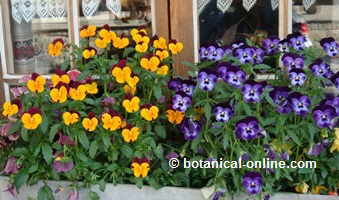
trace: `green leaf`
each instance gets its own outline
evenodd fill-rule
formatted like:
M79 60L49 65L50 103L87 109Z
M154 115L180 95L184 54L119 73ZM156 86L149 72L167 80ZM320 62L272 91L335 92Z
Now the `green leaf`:
M153 87L154 95L156 99L160 99L162 95L161 87L159 85L155 85L155 87Z
M301 141L300 141L298 136L292 131L288 131L288 136L290 136L295 143L299 146L301 146Z
M12 125L9 130L8 134L10 135L16 132L18 132L21 127L21 122L22 121L18 120L13 124Z
M241 104L243 108L244 112L245 110L246 115L252 115L252 112L250 107L247 103L243 102Z
M124 59L125 58L134 51L134 48L132 47L128 47L130 48L125 48L123 55Z
M14 178L14 184L17 190L19 190L20 189L22 185L26 183L28 179L28 170L26 169L22 169Z
M98 149L98 145L96 141L94 141L93 143L92 141L89 151L89 156L93 159L94 158L96 154Z
M29 139L28 134L28 130L24 128L22 128L21 131L21 137L24 141L28 142Z
M128 158L132 158L133 154L133 150L127 145L123 145L121 148L121 150L122 154L126 156Z
M155 128L155 131L156 133L160 138L165 139L166 137L166 130L163 126L159 125L158 124Z
M52 148L47 144L46 143L42 145L42 153L45 160L48 164L50 164L53 158L52 152Z
M53 192L49 186L48 185L44 185L43 188L42 186L38 192L38 195L37 199L40 200L54 200Z
M87 98L83 101L86 103L90 105L96 105L96 104L95 100L94 100L90 98Z
M164 155L163 147L160 145L159 144L155 150L155 154L159 159L163 159L163 153Z
M46 133L47 132L49 125L48 127L49 123L48 119L46 115L43 115L42 122L40 126L41 131L43 132L41 133Z
M86 134L86 132L82 132L84 131L80 132L79 133L79 140L82 146L86 149L90 148L89 147L89 142L88 138Z
M60 124L56 124L54 125L50 128L49 137L49 141L52 142L53 142L55 136L60 126Z
M211 112L212 109L210 104L208 103L207 102L204 106L204 113L207 120L210 120L211 114L212 110Z

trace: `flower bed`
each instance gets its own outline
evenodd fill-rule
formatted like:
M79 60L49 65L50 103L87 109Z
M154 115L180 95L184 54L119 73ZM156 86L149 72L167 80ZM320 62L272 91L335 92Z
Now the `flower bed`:
M154 187L175 186L197 188L212 187L212 197L217 200L224 195L245 192L252 196L269 198L271 193L277 191L294 191L306 193L336 194L338 186L339 140L338 125L339 97L324 94L324 87L331 84L338 87L338 73L334 73L325 62L316 58L323 56L323 51L312 48L305 48L303 36L295 34L282 41L272 38L265 40L262 46L247 42L237 42L229 47L210 46L201 50L201 63L191 66L190 78L184 79L171 75L172 58L183 49L183 44L174 40L168 42L162 37L148 37L144 29L133 29L130 37L118 35L107 26L100 27L86 26L80 30L81 42L80 48L64 44L62 40L57 39L48 46L50 56L61 56L68 51L72 58L65 57L65 61L48 80L35 73L23 80L22 86L13 90L16 99L4 104L2 113L6 119L1 122L1 162L4 167L3 174L11 176L7 190L13 193L26 183L33 184L41 180L67 180L76 182L70 186L76 188L98 183L103 189L105 183L122 184L134 184L141 188L144 184ZM285 169L281 168L247 169L237 169L180 168L170 169L169 160L185 158L192 160L213 161L220 159L227 160L261 160L265 158L289 163L293 160L317 160L317 169ZM325 39L320 43L331 57L338 51L338 44L332 39ZM276 74L275 79L264 81L253 80L256 74L267 69ZM53 199L53 192L47 184L38 191L38 199ZM272 67L264 62L276 63L280 58L285 68ZM93 200L99 198L93 191L90 196ZM79 70L69 70L72 62ZM278 49L279 42L283 48Z

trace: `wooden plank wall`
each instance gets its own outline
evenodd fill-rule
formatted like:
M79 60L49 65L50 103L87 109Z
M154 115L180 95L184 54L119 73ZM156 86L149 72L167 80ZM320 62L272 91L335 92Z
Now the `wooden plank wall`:
M169 23L170 18L169 13L169 6L170 0L152 0L153 8L152 12L154 12L153 17L154 15L153 23L152 21L154 27L155 33L159 36L161 36L167 39L168 41L170 38L170 27Z

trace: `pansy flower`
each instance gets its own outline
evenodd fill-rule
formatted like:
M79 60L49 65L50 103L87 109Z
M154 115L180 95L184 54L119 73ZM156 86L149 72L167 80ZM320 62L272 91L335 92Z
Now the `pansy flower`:
M224 56L224 52L223 48L222 48L217 45L211 45L207 48L208 54L207 59L210 60L214 61L218 61L222 59Z
M169 89L174 91L177 92L181 91L182 87L182 82L184 81L180 78L173 78L175 79L171 79L168 83L168 87Z
M266 82L257 82L250 80L248 81L246 81L242 87L241 91L243 95L244 101L248 103L253 102L258 102L261 100L261 96L266 86Z
M98 93L98 89L97 82L90 78L88 80L87 78L85 85L86 89L86 93L91 94L93 95Z
M169 122L176 125L180 124L183 121L185 114L184 112L181 112L177 110L170 109L166 111L166 115Z
M236 123L235 131L237 138L244 140L250 140L255 139L260 136L262 131L263 131L259 124L259 121L254 117L247 117L241 120Z
M289 71L288 76L288 77L290 81L292 86L300 86L304 85L305 82L307 78L305 72L301 69L293 69Z
M218 78L225 80L226 80L226 74L228 70L228 68L232 66L232 64L228 62L221 62L219 63L218 63L216 67L216 71Z
M123 100L122 104L126 111L126 112L131 113L139 111L140 107L139 105L140 103L140 98L136 96L126 95L125 99Z
M19 165L17 163L17 158L13 157L9 157L7 160L6 164L3 171L1 172L7 175L15 174L19 172Z
M217 76L215 71L214 70L205 68L199 71L197 79L198 79L198 85L200 89L207 91L212 91L217 81Z
M101 103L103 106L108 107L113 106L111 105L115 104L116 100L114 97L106 97L102 99ZM129 87L128 85L127 87Z
M183 43L179 42L175 40L171 40L169 43L168 47L172 54L175 55L181 52L182 51L184 46Z
M140 114L142 118L148 121L152 121L157 119L158 117L159 112L159 108L157 106L151 105L143 105L141 110Z
M336 114L339 115L339 96L329 95L327 95L326 99L325 99L321 102L321 106L322 104L326 105L329 105L336 109Z
M134 159L133 160L131 166L134 176L138 178L143 178L147 176L149 172L150 168L150 161L146 158L136 158Z
M177 92L172 98L172 108L181 112L185 112L189 107L191 105L192 101L191 97L182 92Z
M137 87L136 89L136 86L129 86L128 84L126 85L125 85L123 89L124 89L124 93L128 95L135 95Z
M155 55L159 57L161 61L162 61L167 58L169 57L169 52L166 50L159 50L161 49L157 50L156 51Z
M137 85L140 80L138 76L137 76L132 72L131 76L127 79L127 83L130 88L135 89L136 89Z
M199 49L199 59L202 61L209 59L208 58L209 53L208 48L207 46L201 46Z
M89 112L87 117L85 117L82 121L82 125L86 131L93 132L96 128L98 124L98 120L93 112Z
M287 71L289 71L293 69L302 69L304 66L304 57L297 54L289 53L285 53L282 57L281 59L283 64L287 69Z
M335 40L333 37L329 37L327 38L323 38L320 42L320 44L324 50L327 54L327 55L333 57L331 56L336 56L338 53L339 49L339 45Z
M155 72L158 68L160 64L160 60L158 56L154 56L150 55L148 56L144 56L146 57L141 58L140 62L140 66L144 69L150 71Z
M121 84L127 82L127 81L130 77L132 73L132 71L130 67L126 65L126 60L120 60L118 64L114 65L112 69L112 75L116 80L117 82Z
M339 72L335 73L334 75L332 75L330 79L337 89L338 87L339 89Z
M115 39L117 37L115 32L111 31L109 26L107 24L101 28L98 34L103 41L104 42L108 44L109 43Z
M23 124L24 128L28 129L29 130L35 130L42 122L42 115L40 109L34 107L32 108L31 108L21 116L21 121Z
M327 140L326 140L319 142L315 144L311 147L307 153L308 155L313 156L318 156L325 150L328 145L329 145Z
M57 143L63 146L65 145L74 146L75 146L75 141L73 140L72 139L70 136L64 135L60 132L58 133L59 139L58 137Z
M39 93L43 92L45 88L44 89L46 81L44 77L36 73L34 73L31 75L31 79L27 81L26 85L29 91L33 92L34 93Z
M292 33L294 34L289 34L287 37L287 39L289 43L289 45L295 49L295 50L299 51L304 49L305 48L306 40L305 36L300 33Z
M62 115L62 118L65 125L67 126L77 123L79 121L80 117L79 113L72 111L68 112L64 112Z
M14 99L14 100L6 102L3 105L3 110L2 115L6 117L10 117L18 113L21 107L21 103L19 99Z
M124 141L128 143L133 142L135 142L137 139L140 133L140 129L138 127L134 127L130 125L127 125L127 127L123 129L121 135L122 133L123 139Z
M150 38L147 35L147 34L143 32L140 32L137 34L132 35L132 38L135 42L137 44L147 45L147 48L150 42Z
M110 131L115 131L121 128L122 124L122 120L123 121L119 114L115 111L114 110L110 110L110 111L103 113L101 117L101 120L103 124L103 128Z
M64 46L64 41L61 39L57 39L55 40L51 43L48 46L48 54L52 56L60 56L63 48Z
M232 56L233 54L233 49L231 45L225 45L227 46L223 46L224 54L224 56L228 55L226 56Z
M275 160L276 156L276 154L274 150L269 146L271 145L265 144L264 143L263 147L265 154L266 152L266 157L270 159L271 160Z
M120 37L116 36L118 37L114 38L113 42L113 46L118 49L123 49L129 45L129 40L128 38L123 36Z
M253 63L254 60L253 59L255 52L253 48L248 46L243 45L245 46L242 46L234 50L234 56L239 59L239 61L243 64L249 63Z
M96 49L92 47L87 47L89 48L84 49L82 54L83 58L85 58L87 60L95 56L97 52L97 51Z
M66 158L63 153L61 153L56 156L53 162L52 167L55 171L59 173L64 172L68 172L74 168L74 164L72 160L70 158Z
M196 84L193 80L182 80L181 84L181 88L180 91L184 92L186 95L191 96L192 96L195 88Z
M110 42L110 40L108 41L102 38L96 38L94 42L96 47L97 47L101 49L103 49L107 47Z
M262 64L264 60L265 53L263 49L261 48L253 48L253 63L256 64Z
M290 112L291 110L291 108L288 101L288 97L291 90L290 88L286 87L273 87L275 88L271 91L270 91L269 95L272 99L274 103L278 106L277 108L277 112L285 114Z
M242 184L244 188L248 194L253 195L257 194L261 192L263 183L262 176L260 173L256 172L249 172L244 175L242 180Z
M240 88L246 80L246 74L243 70L238 67L234 66L231 66L227 68L227 70L226 74L224 78L224 81L230 85L237 88Z
M285 53L289 52L289 44L287 39L283 39L285 40L281 40L279 43L279 51L283 53Z
M310 111L311 102L310 100L307 96L297 92L293 92L295 93L291 93L288 98L289 100L289 102L293 111L298 115L304 116L305 115Z
M61 83L69 84L70 82L70 78L68 74L64 71L60 69L56 69L55 72L55 74L51 75L51 79L53 87L54 87L59 84L57 83L63 82Z
M319 106L318 106L313 109L312 116L314 121L319 128L331 128L334 124L333 119L338 116L336 113L336 112L335 108L329 105L321 105Z
M233 108L229 105L224 103L223 104L219 104L213 107L213 113L215 117L216 121L221 122L228 122L230 120L234 113L234 112Z
M139 36L147 35L147 33L146 29L145 29L142 27L138 28L133 28L130 32L131 35L133 40L137 43L140 42L140 38Z
M50 95L52 102L57 103L63 103L67 101L68 91L68 86L61 82L58 85L50 90Z
M156 37L154 38L153 39L153 47L157 49L167 49L167 42L165 38L161 37L160 38Z
M136 44L135 48L136 52L141 53L145 53L148 49L149 48L148 43L144 42L140 42Z
M315 76L322 77L326 77L327 75L330 71L331 70L329 65L325 63L322 59L318 59L314 61L309 67L312 72Z
M87 25L89 26L85 25L87 26L83 26L80 31L80 36L81 38L85 38L92 37L96 35L96 31L97 27L93 25Z
M181 132L184 136L185 140L190 141L190 140L194 140L200 134L202 127L201 123L199 121L195 121L189 118L185 118L181 124L180 123L179 128Z
M71 82L70 84L69 95L71 98L72 99L76 101L81 101L85 99L86 97L87 88L85 84L82 84L78 82Z
M279 50L279 43L280 41L278 37L272 36L274 37L271 37L267 38L262 41L262 46L266 53L266 54L271 55L272 55L278 52Z
M156 73L159 75L164 76L168 74L169 69L168 65L163 65L157 69Z

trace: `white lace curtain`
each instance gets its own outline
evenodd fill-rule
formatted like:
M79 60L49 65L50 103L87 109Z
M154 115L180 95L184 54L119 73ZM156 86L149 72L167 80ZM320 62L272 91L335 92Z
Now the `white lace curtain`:
M214 1L217 1L217 6L220 11L225 12L226 12L231 5L233 1L234 0L214 0ZM248 11L254 6L257 0L242 0L243 7ZM202 0L198 0L198 12L201 13L205 6L211 1L213 1L213 0ZM303 0L303 4L306 10L310 8L315 2L317 0ZM277 9L277 8L279 5L279 0L271 0L271 5L273 10Z
M67 0L11 0L11 6L12 18L19 24L23 22L29 22L36 16L40 18L59 18L66 17L67 9ZM93 16L98 9L100 4L101 0L82 0L82 9L84 16ZM121 16L121 5L120 0L106 0L106 5L107 9L117 16Z

